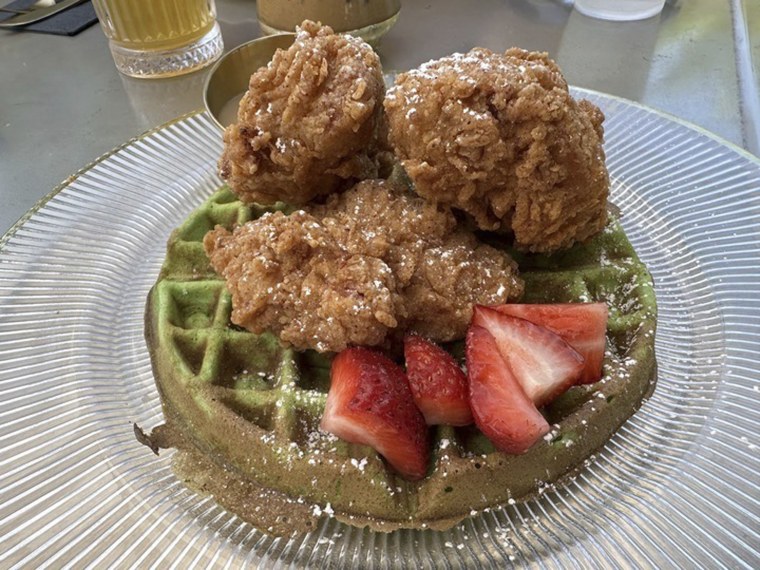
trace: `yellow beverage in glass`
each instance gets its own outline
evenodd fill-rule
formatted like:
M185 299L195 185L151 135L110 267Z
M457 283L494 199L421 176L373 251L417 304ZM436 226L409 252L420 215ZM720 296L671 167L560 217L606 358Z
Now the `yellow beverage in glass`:
M401 0L257 0L257 10L260 27L265 34L288 32L294 32L297 25L306 19L317 21L330 26L338 33L350 33L361 37L371 43L378 41L394 24L401 8Z
M210 63L219 57L223 49L220 32L215 17L214 0L92 0L105 34L108 38L117 68L125 74L138 77L155 77L175 75L195 70Z

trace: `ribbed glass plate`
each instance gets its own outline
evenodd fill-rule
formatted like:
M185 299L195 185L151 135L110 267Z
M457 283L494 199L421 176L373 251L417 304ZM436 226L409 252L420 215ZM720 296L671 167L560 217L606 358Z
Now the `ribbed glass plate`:
M624 229L655 277L660 313L657 343L659 378L656 393L575 479L535 500L480 514L447 532L407 531L384 534L349 528L329 518L307 537L273 540L182 485L170 470L170 451L157 458L133 439L132 421L150 427L163 421L143 336L143 303L161 265L167 235L220 183L214 168L221 147L220 134L205 114L186 117L132 141L73 176L10 231L0 245L0 567L236 567L510 567L760 567L760 162L702 131L632 103L580 90L607 114L606 146L615 202L622 210Z

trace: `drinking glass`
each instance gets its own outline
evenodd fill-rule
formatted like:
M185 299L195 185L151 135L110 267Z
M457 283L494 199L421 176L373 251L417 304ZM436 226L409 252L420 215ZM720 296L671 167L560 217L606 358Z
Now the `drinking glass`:
M126 75L144 78L176 76L199 69L216 60L224 50L221 34L217 21L214 0L92 0L103 31L108 39L111 52L117 69Z
M260 27L265 34L271 34L295 31L295 27L306 19L328 25L337 33L349 33L361 37L371 43L376 43L396 22L401 6L401 0L257 0L257 10Z

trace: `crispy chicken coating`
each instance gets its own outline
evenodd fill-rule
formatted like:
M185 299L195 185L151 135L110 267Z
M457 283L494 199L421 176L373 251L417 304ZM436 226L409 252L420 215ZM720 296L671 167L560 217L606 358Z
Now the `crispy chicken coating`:
M397 292L396 280L390 268L378 258L364 255L351 255L343 250L323 225L311 215L301 210L286 216L283 212L268 213L230 232L219 226L205 236L204 245L215 270L225 278L233 300L232 321L256 333L271 331L279 335L282 340L299 348L314 348L321 351L342 349L349 343L376 345L382 343L389 328L397 326L396 315L403 310L403 302Z
M466 211L481 229L512 231L517 247L538 252L550 252L589 238L604 227L609 183L602 146L602 112L590 102L573 100L558 66L545 54L511 48L502 55L477 47L466 54L457 54L424 64L420 68L399 75L393 88L389 90L384 103L388 118L390 141L421 197Z
M294 44L287 50L278 50L270 63L251 76L248 90L240 103L237 122L224 131L224 152L219 162L220 174L243 201L270 204L281 201L294 205L304 204L312 199L350 186L354 181L378 175L378 139L382 137L384 82L379 58L368 44L352 36L334 34L331 28L306 21L299 27Z
M225 278L233 299L232 321L256 333L271 331L296 348L338 352L350 345L382 346L406 330L414 330L440 342L463 337L471 318L473 304L498 304L519 298L523 287L515 264L507 254L478 242L472 233L456 228L456 221L449 210L422 200L406 190L381 179L362 182L344 194L331 196L325 205L287 215L276 211L230 231L219 227L205 235L204 246L215 270Z

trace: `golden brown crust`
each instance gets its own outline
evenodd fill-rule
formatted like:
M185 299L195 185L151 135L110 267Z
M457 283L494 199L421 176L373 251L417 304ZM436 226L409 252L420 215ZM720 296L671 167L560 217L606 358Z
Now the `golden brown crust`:
M389 123L389 139L420 195L427 199L461 209L471 215L480 228L512 230L518 246L528 250L545 252L567 247L600 231L606 220L606 202L609 185L602 146L602 114L592 103L574 101L557 66L547 55L513 48L500 55L480 47L465 54L457 54L427 63L415 70L399 75L393 88L389 90L384 103Z
M312 216L302 210L286 216L282 212L269 213L230 232L219 226L205 236L204 245L214 268L225 278L233 300L232 321L256 333L271 331L279 335L282 340L302 349L338 350L350 343L372 345L380 344L385 338L388 328L396 326L395 315L401 310L402 302L396 291L395 279L390 269L378 259L370 256L349 254L341 249L326 229Z
M478 242L473 234L458 230L440 245L426 250L409 285L404 292L409 314L406 327L429 338L440 341L449 341L463 337L470 323L474 304L495 305L517 300L522 296L523 286L522 279L516 278L517 266L507 254L492 247Z
M270 204L281 200L293 205L301 205L316 197L344 188L359 179L377 176L378 168L376 157L382 123L384 84L380 60L368 44L357 38L334 34L330 28L306 21L299 28L295 42L288 50L278 50L269 65L261 68L251 76L249 88L240 104L237 123L228 127L224 134L225 149L219 163L220 174L243 201Z
M267 214L230 232L220 227L208 233L203 243L215 270L225 278L233 299L233 322L257 333L269 330L299 349L311 348L320 351L339 351L350 345L385 345L390 336L411 329L442 342L463 337L471 318L473 304L499 304L520 297L523 283L517 276L516 264L503 252L478 243L473 234L455 228L456 222L450 211L427 202L383 180L364 181L346 193L330 197L327 204L288 215L280 213Z

